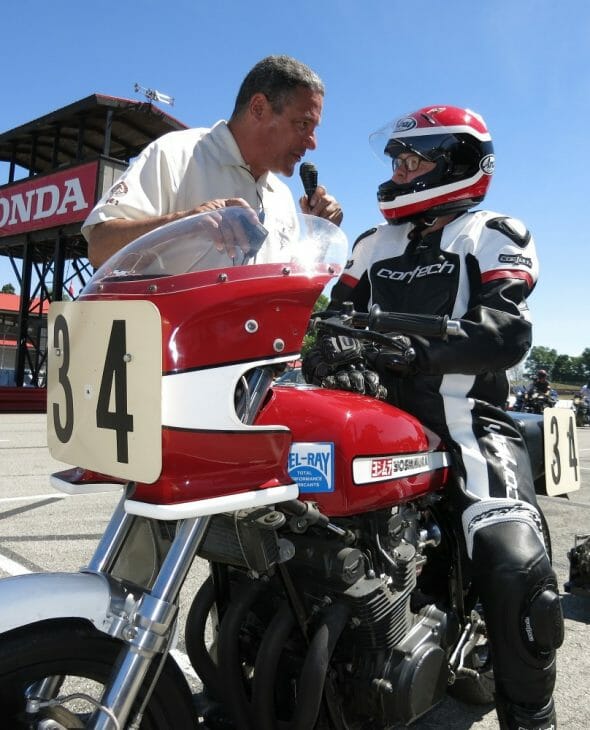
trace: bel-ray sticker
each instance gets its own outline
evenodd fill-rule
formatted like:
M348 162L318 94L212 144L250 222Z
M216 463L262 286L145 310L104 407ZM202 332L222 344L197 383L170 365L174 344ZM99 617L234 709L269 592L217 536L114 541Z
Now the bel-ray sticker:
M299 487L301 493L334 492L334 444L330 442L299 442L292 444L289 455L288 468L289 474Z

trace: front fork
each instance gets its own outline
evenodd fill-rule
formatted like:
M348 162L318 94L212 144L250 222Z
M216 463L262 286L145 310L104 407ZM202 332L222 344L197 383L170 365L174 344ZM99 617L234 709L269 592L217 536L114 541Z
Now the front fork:
M123 605L120 599L110 606L113 619L108 633L124 642L109 683L105 688L99 708L92 714L87 727L91 730L112 730L125 727L132 708L154 657L161 653L163 665L174 633L178 608L178 596L209 523L210 516L199 516L179 522L175 536L150 590L143 592L137 601L130 592ZM86 570L87 572L110 573L132 529L134 518L126 512L124 506L127 495L123 495ZM61 679L56 676L29 688L28 697L47 698ZM149 702L149 690L141 709Z

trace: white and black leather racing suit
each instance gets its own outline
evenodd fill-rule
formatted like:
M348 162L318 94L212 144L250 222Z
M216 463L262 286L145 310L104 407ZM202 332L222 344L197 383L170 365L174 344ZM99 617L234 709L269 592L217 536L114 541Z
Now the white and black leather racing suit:
M533 238L521 222L486 210L463 213L437 232L413 239L414 223L384 224L361 235L354 244L352 258L332 292L331 308L350 300L357 311L365 311L374 303L384 311L446 315L461 321L463 336L440 339L411 338L416 352L416 375L402 378L379 373L393 403L410 412L441 436L454 454L458 487L452 496L461 515L467 553L479 587L491 641L497 693L508 706L528 707L533 713L550 703L555 679L555 649L562 641L563 624L556 579L545 550L528 453L514 422L503 410L509 389L505 371L522 359L531 345L531 328L526 300L537 280L538 266ZM542 727L548 712L541 712L539 725L531 724L530 712L522 717L522 728Z

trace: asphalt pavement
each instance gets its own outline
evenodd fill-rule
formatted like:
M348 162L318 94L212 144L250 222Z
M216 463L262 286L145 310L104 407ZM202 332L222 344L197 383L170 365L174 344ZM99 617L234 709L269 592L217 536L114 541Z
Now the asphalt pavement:
M65 496L54 491L49 485L49 474L68 467L50 457L46 444L45 414L0 414L0 577L31 571L75 571L87 563L118 499L116 494ZM565 618L565 643L558 653L558 676L555 694L559 726L568 730L587 730L590 726L590 703L588 697L590 685L590 599L563 593L563 607ZM577 430L582 487L568 498L539 497L540 503L550 527L553 549L553 563L561 590L569 575L568 551L573 547L576 534L590 534L590 428ZM468 730L497 730L498 726L494 709L489 707L469 707L449 697L411 726L419 730ZM186 612L189 598L206 575L206 564L197 559L181 595L181 614ZM183 653L182 634L175 655L195 692L200 691L200 684Z

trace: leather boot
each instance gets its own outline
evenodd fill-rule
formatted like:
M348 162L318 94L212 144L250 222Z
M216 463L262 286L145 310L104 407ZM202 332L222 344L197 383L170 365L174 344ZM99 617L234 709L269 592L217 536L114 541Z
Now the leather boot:
M515 705L497 698L497 710L500 726L500 730L557 730L557 725L556 714L553 699L550 700L543 708L539 709Z

